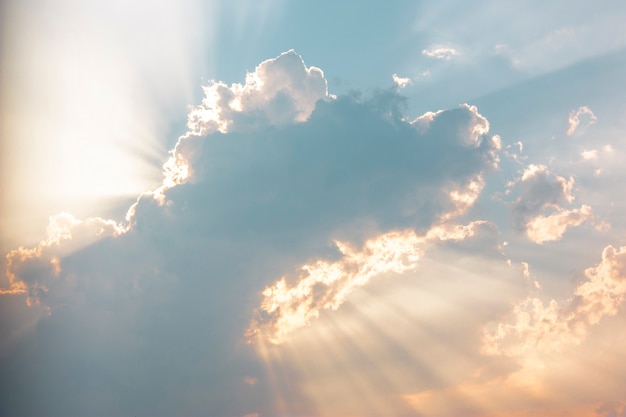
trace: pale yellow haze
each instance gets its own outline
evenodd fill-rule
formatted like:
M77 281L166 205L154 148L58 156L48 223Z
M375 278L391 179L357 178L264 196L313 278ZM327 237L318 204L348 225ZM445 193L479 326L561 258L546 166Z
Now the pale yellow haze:
M78 216L101 214L125 197L134 198L142 191L152 189L162 181L162 164L167 158L169 129L186 116L186 105L192 103L192 86L199 82L190 75L195 65L191 62L191 40L182 38L184 31L176 30L176 25L193 24L184 8L174 8L174 3L124 2L97 3L70 1L47 2L39 1L24 2L10 1L3 5L2 30L3 44L0 75L2 196L1 225L3 246L33 243L44 229L49 216L68 209Z

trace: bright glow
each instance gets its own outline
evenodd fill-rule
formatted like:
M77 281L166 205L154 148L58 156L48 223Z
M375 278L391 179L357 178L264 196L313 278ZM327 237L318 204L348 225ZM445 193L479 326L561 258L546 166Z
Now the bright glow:
M190 2L179 4L168 2L110 2L102 3L66 1L52 3L37 0L28 3L9 1L3 8L4 37L12 40L2 52L2 108L12 110L1 114L2 138L12 138L3 143L2 165L12 174L2 177L4 232L21 240L32 223L62 209L82 213L113 204L114 199L130 198L161 183L161 165L166 151L170 124L184 118L186 105L193 100L192 93L199 68L193 49L201 49L208 38L192 39L189 31L181 30L198 24L196 16L189 11Z

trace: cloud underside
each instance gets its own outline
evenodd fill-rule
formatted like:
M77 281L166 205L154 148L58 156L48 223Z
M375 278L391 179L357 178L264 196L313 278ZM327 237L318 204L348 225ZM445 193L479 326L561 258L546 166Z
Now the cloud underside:
M77 219L67 212L52 217L45 238L31 248L15 248L6 256L6 282L0 292L0 301L21 296L31 307L2 304L3 322L19 342L2 341L0 383L10 414L105 415L314 415L364 414L379 415L445 415L452 412L470 415L513 415L526 404L543 404L551 412L566 405L562 390L547 390L549 358L573 348L585 349L589 335L620 314L625 295L625 248L606 247L598 264L586 270L571 299L544 302L540 296L527 296L533 289L527 264L507 261L496 223L484 219L478 203L491 175L500 168L501 137L489 133L489 123L476 107L464 104L453 109L428 112L410 121L403 115L404 101L395 88L367 96L331 96L322 70L307 66L297 53L290 51L260 64L241 84L208 83L201 104L190 109L187 128L165 162L162 185L139 196L124 219ZM597 221L590 205L572 206L577 188L572 176L554 174L544 165L529 164L507 187L508 207L515 229L533 244L556 244L570 229ZM580 407L601 406L607 415L623 406L596 394L580 400ZM450 47L422 51L425 56L446 60L459 53ZM399 88L410 85L410 79L392 75ZM502 398L477 405L468 397ZM385 365L373 369L372 357Z

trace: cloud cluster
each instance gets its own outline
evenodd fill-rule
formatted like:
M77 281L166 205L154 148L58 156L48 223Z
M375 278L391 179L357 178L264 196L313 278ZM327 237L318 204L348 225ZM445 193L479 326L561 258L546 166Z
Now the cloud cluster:
M591 326L598 324L603 317L615 315L626 298L626 246L618 249L608 245L603 251L600 264L585 270L586 281L577 287L572 298L563 307L553 300L546 305L540 298L529 298L515 306L511 323L500 323L494 331L485 333L484 351L489 354L505 355L521 357L533 356L545 352L558 352L573 344L578 344L584 340Z

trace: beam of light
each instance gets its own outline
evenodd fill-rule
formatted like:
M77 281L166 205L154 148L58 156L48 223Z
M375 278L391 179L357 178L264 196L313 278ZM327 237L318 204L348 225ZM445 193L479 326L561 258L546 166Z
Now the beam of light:
M409 393L422 391L432 386L441 387L455 386L475 371L476 358L468 357L468 349L480 358L480 330L495 305L504 310L509 304L514 283L502 279L507 273L522 279L522 272L512 267L502 258L497 258L497 268L471 258L458 260L459 265L451 265L447 262L430 260L420 259L419 268L403 270L403 279L416 274L420 279L398 286L398 271L390 270L378 274L383 277L353 289L348 298L336 309L318 310L315 321L310 325L291 330L279 344L267 334L268 329L262 327L255 340L262 352L269 348L274 354L259 353L264 361L286 364L289 369L297 369L297 385L314 404L319 415L407 415L421 411ZM433 227L429 238L441 244L472 238L476 231L469 228L448 227ZM469 391L456 395L470 409L489 408L472 397ZM473 344L471 350L456 338L455 332L466 328L471 330ZM489 308L476 311L476 307L484 304L485 289L502 295L502 299L490 300ZM301 312L298 302L301 298L297 297L282 304L290 312ZM287 385L296 381L278 379L277 385ZM425 279L436 286L430 290L420 280ZM372 285L378 288L371 294L367 291ZM295 294L307 293L302 286ZM465 309L471 309L475 314L467 315ZM388 286L397 290L380 291ZM447 322L455 316L453 327ZM357 273L358 268L352 267L350 273Z
M456 335L459 330L466 329L471 334L479 334L486 312L468 315L467 310L475 311L475 306L483 304L489 297L485 294L513 292L502 282L503 272L513 273L519 279L521 271L513 271L503 259L497 260L497 269L475 260L472 266L462 263L457 266L425 257L416 271L384 281L380 280L355 291L337 311L322 311L316 322L293 333L281 344L275 345L264 339L258 341L262 351L269 347L274 354L261 356L276 367L278 363L295 370L296 379L278 380L279 385L297 384L314 405L316 415L333 416L358 415L375 415L386 416L409 415L429 410L420 403L426 395L437 396L424 391L429 387L453 387L472 375L478 362L468 354L468 350L479 356L479 338L471 337L476 345L468 349L466 337ZM489 409L492 404L474 396L467 390L455 393L455 397L469 409ZM508 304L508 298L498 301L503 307ZM422 396L414 397L407 393L422 392ZM469 305L466 298L474 299Z
M302 266L303 273L296 280L296 284L289 284L286 277L282 277L272 286L266 288L263 292L264 299L247 332L248 339L252 342L258 337L266 338L276 344L282 343L289 334L298 328L308 325L311 320L319 316L319 311L323 309L336 310L353 290L366 284L373 278L390 272L401 273L415 269L425 247L438 241L461 240L473 235L478 227L485 222L478 221L465 226L449 224L438 224L423 235L419 235L411 229L388 232L367 241L361 250L356 249L345 243L334 241L343 256L339 262L319 261ZM468 187L474 192L475 185L472 181ZM465 207L465 199L460 199L460 204ZM456 193L452 191L453 200Z

